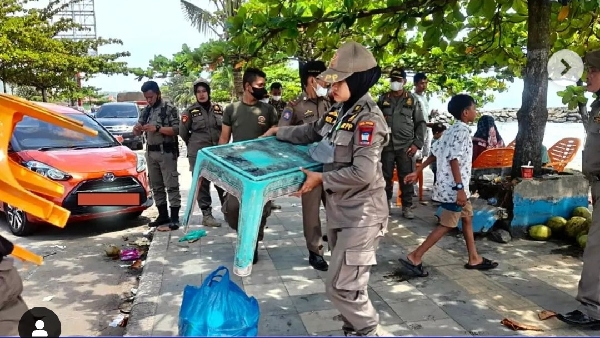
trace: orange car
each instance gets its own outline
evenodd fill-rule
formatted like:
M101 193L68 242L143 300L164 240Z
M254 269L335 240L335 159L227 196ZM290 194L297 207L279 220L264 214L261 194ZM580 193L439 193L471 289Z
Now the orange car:
M91 137L64 129L30 117L25 117L16 125L9 147L9 157L26 167L64 185L64 195L60 198L44 197L63 207L71 212L70 221L81 221L119 215L132 218L139 217L144 210L154 204L150 191L144 156L135 152L124 146L91 117L74 109L58 105L45 103L36 103L57 112L83 122L84 126L97 130L99 135ZM20 236L30 235L42 221L0 201L0 206L5 213L8 225L13 234Z

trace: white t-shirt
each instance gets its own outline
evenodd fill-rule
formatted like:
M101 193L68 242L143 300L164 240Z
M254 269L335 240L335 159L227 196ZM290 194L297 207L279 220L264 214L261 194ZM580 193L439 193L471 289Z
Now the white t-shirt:
M440 139L432 145L431 152L436 158L437 171L436 174L437 180L433 190L433 199L443 203L455 203L457 200L457 191L452 189L456 184L451 170L450 161L454 159L458 160L462 182L468 199L470 196L469 186L471 175L473 146L470 129L467 124L461 121L457 121L445 131Z

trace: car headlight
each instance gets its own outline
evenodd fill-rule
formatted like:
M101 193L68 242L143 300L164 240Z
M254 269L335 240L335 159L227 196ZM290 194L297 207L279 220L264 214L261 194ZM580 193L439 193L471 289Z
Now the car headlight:
M66 173L44 163L36 161L29 161L24 164L28 169L37 173L41 175L57 181L63 181L67 180L72 177Z
M137 162L136 167L137 172L141 172L145 171L147 167L145 158L143 155L136 153L137 158Z

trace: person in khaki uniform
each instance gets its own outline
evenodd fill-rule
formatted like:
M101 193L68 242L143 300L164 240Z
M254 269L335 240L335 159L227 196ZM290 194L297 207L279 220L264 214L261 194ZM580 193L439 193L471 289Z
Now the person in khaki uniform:
M221 136L220 135L219 144L228 144L231 137L234 142L245 141L255 139L262 135L273 126L277 126L277 113L274 107L266 103L260 101L266 94L265 84L266 82L266 74L261 70L254 68L248 68L243 75L243 79L244 93L241 101L235 102L227 106L224 111ZM226 220L230 227L237 231L238 227L240 207L239 200L234 196L230 194L226 194L222 209ZM271 200L264 206L253 263L255 265L258 261L258 242L263 240L264 234L264 230L267 220L271 213Z
M29 310L21 295L23 288L22 280L16 268L13 263L13 259L6 256L12 253L14 247L12 243L1 235L0 237L0 336L19 336L18 328L19 322L23 315Z
M222 127L223 113L221 106L211 103L210 96L211 89L207 80L201 78L193 83L193 89L197 102L188 108L182 113L179 134L187 146L187 154L191 172L193 172L195 165L198 151L206 147L218 145ZM210 181L204 178L202 178L197 201L203 215L202 225L210 227L220 227L221 223L216 220L212 214L212 200L210 190ZM224 191L219 187L215 186L222 205L224 201Z
M326 66L324 62L320 61L310 61L305 64L302 71L301 81L305 91L298 96L295 100L291 102L284 108L283 113L279 121L279 126L292 126L312 123L321 119L328 110L331 105L327 97L327 89L324 82L316 78L320 73L326 70ZM320 185L310 192L301 196L302 202L303 230L309 254L309 263L314 269L322 271L327 271L328 265L323 256L322 231L320 217L320 208L321 202L326 203L325 194Z
M148 103L133 129L135 136L145 132L147 141L146 158L150 184L159 214L155 220L149 223L149 227L157 227L167 224L171 230L179 229L179 213L181 201L181 196L179 188L179 174L177 170L177 163L179 148L178 142L179 124L179 117L176 107L162 99L158 84L153 81L147 81L142 85L141 89ZM159 229L164 231L169 229L164 227ZM170 218L168 204L170 205Z
M387 230L389 213L385 188L385 182L379 160L383 148L388 142L388 129L384 116L367 91L380 79L381 71L372 54L361 44L351 41L340 46L326 71L320 74L317 78L331 84L335 103L323 118L315 122L298 126L275 127L263 136L276 135L279 140L299 144L318 143L309 149L313 159L324 164L323 174L301 169L308 177L296 195L303 195L321 186L326 193L326 204L328 243L332 251L326 282L326 294L342 315L344 332L348 335L371 336L392 336L379 326L379 317L369 298L367 290L371 266L376 264L376 252L380 240Z
M412 209L414 190L414 184L404 182L404 177L414 171L415 165L414 157L423 146L427 128L420 104L414 94L403 89L406 82L406 71L395 67L390 74L390 92L379 97L378 104L383 113L391 131L391 140L384 150L381 158L386 184L387 201L391 202L393 195L393 172L396 167L398 174L398 179L401 191L402 207L403 216L408 219L414 219Z
M568 324L579 327L600 327L600 265L597 261L600 257L600 49L586 53L585 60L588 68L587 75L587 92L596 93L597 97L591 106L591 111L588 118L584 123L587 135L582 156L582 171L590 180L593 208L592 222L583 256L583 267L578 287L577 299L581 304L579 308L565 314L559 314L557 318Z
M272 105L276 109L277 113L277 118L280 119L283 111L287 104L286 102L282 100L282 90L283 90L281 82L275 82L271 84L270 89L268 104Z

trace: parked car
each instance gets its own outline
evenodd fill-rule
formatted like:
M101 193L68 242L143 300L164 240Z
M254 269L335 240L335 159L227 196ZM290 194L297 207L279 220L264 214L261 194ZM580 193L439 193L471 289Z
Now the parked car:
M94 118L70 108L46 103L37 103L56 112L81 121L84 126L98 131L98 135L93 137L78 133L26 116L16 125L9 145L8 156L18 163L63 185L65 194L59 198L41 196L72 212L69 221L81 221L114 216L123 216L129 218L137 218L154 203L150 192L145 157L123 146ZM10 229L16 236L25 236L31 234L39 224L44 221L0 201L0 206L6 217Z
M113 135L118 135L123 137L123 144L133 149L142 150L144 145L145 139L143 135L137 136L133 134L133 128L139 119L140 110L135 102L110 102L102 105L100 107L95 114L95 119L105 127Z

